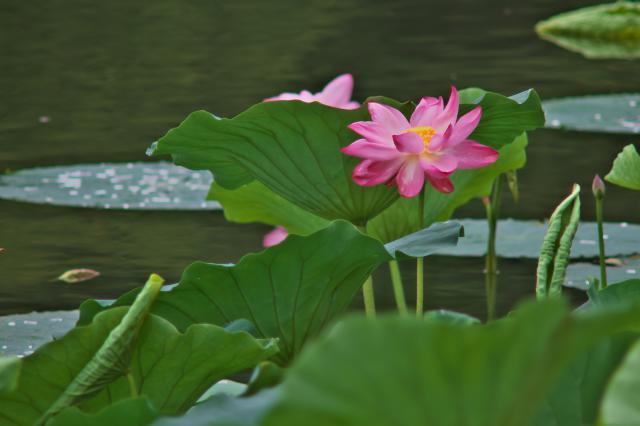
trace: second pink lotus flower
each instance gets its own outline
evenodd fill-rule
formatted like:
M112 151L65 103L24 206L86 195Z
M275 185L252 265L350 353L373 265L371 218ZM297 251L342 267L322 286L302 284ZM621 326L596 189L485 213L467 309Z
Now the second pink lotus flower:
M397 185L400 195L407 198L414 197L420 193L426 180L440 192L448 193L455 190L449 176L457 169L470 169L482 167L492 164L498 159L498 151L468 139L479 123L482 113L481 108L477 107L458 119L459 102L457 90L452 86L450 98L445 107L442 98L423 97L409 120L398 110L387 105L371 102L368 106L372 121L364 121L352 123L349 128L363 137L342 149L342 153L364 159L353 170L352 177L357 184L364 186L372 186L380 184Z

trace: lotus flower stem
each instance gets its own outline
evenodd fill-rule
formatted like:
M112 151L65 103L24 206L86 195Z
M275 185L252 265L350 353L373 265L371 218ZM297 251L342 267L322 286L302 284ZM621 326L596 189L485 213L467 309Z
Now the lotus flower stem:
M416 260L416 314L419 318L423 316L424 294L424 258L419 256ZM420 231L424 226L424 206L426 186L421 190L418 200L418 222Z
M489 231L487 246L487 253L485 263L485 280L486 292L487 320L492 320L495 315L495 310L497 287L497 271L498 263L496 250L497 228L497 222L499 217L502 188L502 176L499 176L494 183L490 199L484 199L483 202L485 206Z
M137 385L133 376L129 371L126 376L129 384L130 391L130 395L133 399L134 398L139 396Z
M389 261L389 266L390 274L394 292L394 296L395 298L398 311L400 314L405 315L408 313L404 291L401 275L398 262L394 260Z
M364 283L362 288L365 311L367 317L371 318L375 317L376 313L375 302L375 297L373 285L373 281L371 276L369 276ZM358 226L358 228L363 234L367 235L366 227L366 223L362 226Z
M600 177L596 175L593 180L592 189L594 195L596 207L596 213L599 249L600 282L600 288L602 289L607 287L607 278L605 258L605 249L603 225L603 208L605 192L606 191L604 183Z
M372 277L370 275L365 282L363 286L363 295L364 299L365 311L367 317L372 318L376 316L375 299Z

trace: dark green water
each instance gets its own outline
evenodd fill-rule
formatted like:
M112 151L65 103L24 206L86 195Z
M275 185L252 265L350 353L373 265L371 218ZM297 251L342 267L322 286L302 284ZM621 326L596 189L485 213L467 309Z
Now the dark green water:
M539 0L516 3L508 0L296 1L159 0L154 2L57 0L28 2L0 2L0 170L90 162L144 160L147 146L194 110L203 108L222 116L231 116L266 97L285 91L315 90L340 72L352 72L356 80L355 99L381 94L400 99L447 93L449 85L474 86L512 94L533 86L545 97L638 90L638 62L590 61L537 39L532 27L537 21L555 13L598 2ZM178 280L181 270L192 260L235 262L243 253L258 250L266 226L227 224L220 214L208 212L118 212L34 205L0 201L0 246L8 250L0 258L0 313L75 307L85 297L110 298L142 283L150 272L160 273L170 281ZM620 147L633 141L630 137L540 130L530 135L529 164L520 174L521 204L505 201L504 215L522 218L545 218L575 181L588 188L594 173L605 174ZM427 261L427 307L457 309L484 317L484 285L481 259L435 258ZM502 312L533 291L534 261L502 261L498 310ZM640 209L633 208L627 191L609 187L606 210L607 219L640 222ZM63 271L82 266L102 271L100 278L73 286L50 282ZM384 270L378 274L376 288L390 307L391 295ZM483 215L479 201L460 210L459 217ZM584 197L583 217L591 220L593 208L589 195ZM51 118L47 124L38 122L43 115ZM410 267L406 268L407 279L412 278Z

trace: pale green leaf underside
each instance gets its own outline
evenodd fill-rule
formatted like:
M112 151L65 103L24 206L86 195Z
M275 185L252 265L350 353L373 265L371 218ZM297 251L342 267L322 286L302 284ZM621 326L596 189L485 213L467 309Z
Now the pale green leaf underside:
M560 14L537 24L536 29L539 36L569 50L580 53L589 58L602 59L606 58L629 59L640 58L640 3L625 1L588 7Z
M618 155L613 164L612 169L605 177L606 180L614 184L631 189L640 190L640 157L634 145L627 145ZM640 122L640 116L638 118Z

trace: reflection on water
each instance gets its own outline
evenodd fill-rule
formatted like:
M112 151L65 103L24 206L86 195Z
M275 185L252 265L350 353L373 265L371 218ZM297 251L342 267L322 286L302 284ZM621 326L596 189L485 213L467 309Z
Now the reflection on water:
M317 89L339 72L352 72L356 79L355 98L382 93L402 100L426 94L446 94L451 83L459 87L476 86L511 94L533 86L543 97L638 90L630 76L637 74L637 63L622 61L590 61L537 39L532 29L536 21L558 12L585 5L585 1L535 0L520 4L507 0L405 0L394 2L354 0L293 2L197 0L137 3L120 0L99 3L82 0L57 0L41 3L5 2L0 19L2 66L0 73L0 169L93 162L145 160L145 147L192 111L201 108L230 117L263 98L286 90ZM190 260L236 261L243 253L257 249L265 227L227 224L220 214L184 212L112 212L38 206L0 201L0 245L8 249L0 258L0 312L73 307L86 296L111 297L142 283L149 272L159 272L174 281ZM606 173L614 157L629 137L542 130L530 136L529 165L520 175L522 199L519 205L505 201L505 215L538 219L546 215L576 180L587 188L594 173ZM441 259L433 261L431 290L427 291L428 307L448 306L483 316L483 285L479 260ZM519 296L532 292L533 262L503 263L498 311L505 312ZM640 221L640 210L630 211L624 190L610 188L606 208L609 220ZM70 287L49 281L61 272L75 267L89 267L103 272L100 279ZM482 215L480 203L471 203L459 215ZM584 197L584 216L592 217L593 206L588 196Z

